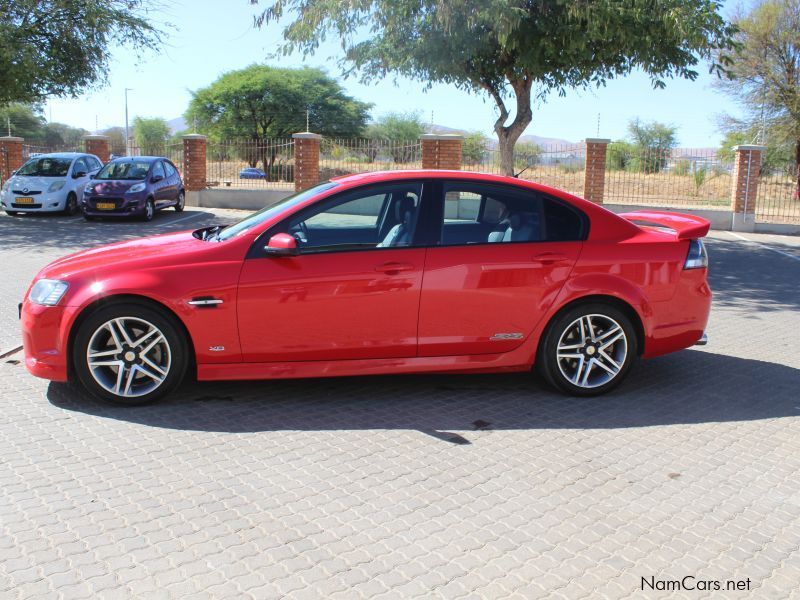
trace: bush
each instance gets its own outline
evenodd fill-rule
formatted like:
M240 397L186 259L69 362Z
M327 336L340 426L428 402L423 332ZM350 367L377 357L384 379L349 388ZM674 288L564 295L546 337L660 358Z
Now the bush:
M685 159L681 159L675 164L674 169L674 173L680 176L684 176L688 175L691 169L691 165L690 161Z
M489 139L480 132L469 132L464 138L462 145L462 162L466 164L477 164L483 162L487 153L487 148Z
M633 145L623 140L617 140L608 145L607 166L609 170L614 170L618 171L627 169L633 153Z

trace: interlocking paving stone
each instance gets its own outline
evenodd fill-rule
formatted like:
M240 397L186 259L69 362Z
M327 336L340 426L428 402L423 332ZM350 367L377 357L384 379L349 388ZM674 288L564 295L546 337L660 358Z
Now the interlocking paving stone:
M720 232L709 239L715 304L709 328L710 345L639 364L621 390L600 399L571 399L552 393L528 375L370 377L327 380L185 384L169 401L129 410L97 403L76 387L34 379L18 364L0 361L0 597L19 598L411 598L617 598L668 597L668 592L641 591L641 578L752 579L753 590L730 597L800 598L800 358L797 337L800 327L799 262ZM72 249L152 231L196 227L219 218L209 213L175 225L167 212L152 224L91 223L67 219L0 219L0 274L5 282L0 299L0 349L14 343L17 299L40 266ZM795 240L771 237L764 242L794 252ZM683 591L673 597L718 598L714 592Z

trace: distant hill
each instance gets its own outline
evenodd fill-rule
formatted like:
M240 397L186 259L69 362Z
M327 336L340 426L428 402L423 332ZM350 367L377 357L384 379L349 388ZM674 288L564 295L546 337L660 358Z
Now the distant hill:
M178 117L167 121L167 125L168 125L172 134L187 130L188 129L186 121L183 117Z

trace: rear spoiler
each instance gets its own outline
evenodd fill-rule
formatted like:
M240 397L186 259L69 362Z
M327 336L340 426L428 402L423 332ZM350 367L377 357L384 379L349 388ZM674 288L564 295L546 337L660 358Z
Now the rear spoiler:
M709 221L701 217L687 214L653 210L651 211L646 210L624 213L619 213L618 216L622 217L631 222L639 222L645 224L651 224L668 228L675 231L679 240L683 240L701 238L707 235L710 227Z

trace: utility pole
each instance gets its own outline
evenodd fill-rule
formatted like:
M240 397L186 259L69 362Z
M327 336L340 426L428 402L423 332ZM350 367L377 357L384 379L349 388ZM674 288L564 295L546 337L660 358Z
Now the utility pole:
M7 115L7 123L8 137L11 137L11 130L10 115Z
M310 132L309 125L310 112L307 108L306 113L306 132Z
M128 91L132 91L132 88L125 88L125 142L126 156L130 156L129 131L128 106Z

